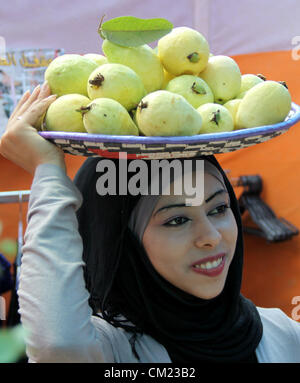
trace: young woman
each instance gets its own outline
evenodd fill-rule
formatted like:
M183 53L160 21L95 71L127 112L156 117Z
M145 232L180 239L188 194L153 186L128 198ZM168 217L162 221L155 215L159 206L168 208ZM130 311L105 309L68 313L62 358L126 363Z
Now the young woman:
M235 194L225 174L213 156L200 157L192 161L204 161L204 201L198 206L186 206L186 194L176 195L172 178L170 195L98 195L96 185L100 175L95 169L101 158L89 158L81 167L73 183L66 175L63 153L59 148L39 136L33 126L55 98L50 95L49 86L45 85L23 96L10 119L0 145L1 154L33 174L34 178L32 184L22 261L19 294L21 320L29 333L26 340L27 353L31 362L256 362L300 362L300 324L286 316L280 309L260 309L240 294L243 260L243 241L241 219ZM149 169L151 161L146 161Z

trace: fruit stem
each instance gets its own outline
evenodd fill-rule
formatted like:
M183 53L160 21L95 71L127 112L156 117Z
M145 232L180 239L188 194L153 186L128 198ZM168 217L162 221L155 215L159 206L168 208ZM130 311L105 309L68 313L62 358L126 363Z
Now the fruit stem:
M138 106L141 110L148 107L148 103L146 102L140 101L140 102Z
M220 120L220 110L215 111L217 112L213 112L213 116L211 120L212 121L216 123L217 126Z
M187 58L188 58L190 62L195 63L197 63L200 59L200 57L198 53L196 52L194 52L187 56Z
M265 76L261 74L257 74L256 76L260 78L264 81L266 81L266 77Z
M278 81L278 83L282 85L288 89L288 87L285 81Z
M104 19L106 15L103 15L101 18L100 23L98 29L98 33L99 33L101 38L104 40L105 40L105 36L102 34L102 30L101 26L102 28L103 19Z
M103 81L104 81L105 78L104 77L101 73L98 73L94 79L90 80L89 81L90 84L96 86L97 88L101 86Z
M83 115L89 111L90 111L91 107L91 106L84 107L84 106L78 109L76 109L76 111L81 113Z
M193 83L191 88L194 93L199 94L206 94L205 88L199 84L195 84L197 83L195 82Z

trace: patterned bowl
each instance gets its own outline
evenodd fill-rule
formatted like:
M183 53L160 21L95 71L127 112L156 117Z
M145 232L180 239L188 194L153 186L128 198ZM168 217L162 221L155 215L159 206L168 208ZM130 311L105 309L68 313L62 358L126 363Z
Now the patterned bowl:
M227 132L189 136L159 137L133 136L102 135L97 134L45 131L39 132L40 135L56 144L65 152L74 155L113 158L120 158L119 153L126 153L128 159L157 159L187 157L193 157L201 155L209 155L234 151L267 141L288 131L289 128L297 123L300 119L300 106L292 102L292 107L289 114L283 122L277 124Z

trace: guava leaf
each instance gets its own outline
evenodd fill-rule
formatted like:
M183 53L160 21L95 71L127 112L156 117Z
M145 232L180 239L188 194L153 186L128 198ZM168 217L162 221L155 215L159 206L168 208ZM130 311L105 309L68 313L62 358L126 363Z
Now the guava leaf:
M142 19L131 16L122 16L107 21L100 25L98 32L103 39L106 39L116 44L127 47L137 47L157 40L170 32L173 28L173 24L167 20L162 18L146 19Z

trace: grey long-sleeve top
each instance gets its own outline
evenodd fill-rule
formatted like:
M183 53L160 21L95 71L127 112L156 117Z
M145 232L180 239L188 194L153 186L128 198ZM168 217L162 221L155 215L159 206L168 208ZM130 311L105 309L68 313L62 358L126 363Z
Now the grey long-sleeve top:
M131 335L122 329L114 327L101 318L93 316L88 303L89 294L85 287L83 274L82 241L78 231L76 212L82 202L82 195L68 176L58 166L50 164L42 164L36 170L32 185L27 218L28 223L25 235L19 286L18 290L21 322L28 331L26 342L26 349L30 362L104 362L108 363L139 362L132 352L129 340ZM300 323L291 319L279 309L258 308L263 324L263 336L256 353L259 362L293 362L300 363ZM140 357L140 362L159 363L171 363L169 355L164 347L148 335L142 335L137 338L136 349Z

